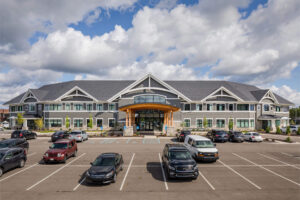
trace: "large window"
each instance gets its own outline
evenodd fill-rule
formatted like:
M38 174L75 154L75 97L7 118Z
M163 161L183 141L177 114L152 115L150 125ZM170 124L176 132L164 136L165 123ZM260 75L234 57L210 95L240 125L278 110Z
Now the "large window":
M270 109L270 108L269 104L264 104L264 111L269 111Z
M23 106L17 106L19 112L23 111Z
M103 104L97 104L97 110L102 111L103 109Z
M201 111L202 109L202 104L196 104L196 109L197 111Z
M62 127L62 120L60 119L49 119L49 123L50 127Z
M237 106L237 110L240 111L245 111L249 110L249 104L238 104Z
M280 112L280 106L276 106L276 112Z
M87 109L88 111L92 111L93 109L93 104L87 104Z
M116 110L116 105L114 104L109 104L109 110L112 111Z
M190 127L191 121L190 119L184 119L184 127Z
M280 127L280 120L275 120L276 127Z
M74 127L77 128L83 127L83 119L74 119Z
M115 127L115 119L109 119L108 123L109 121L109 127Z
M66 104L65 106L65 110L71 110L71 108L70 104Z
M166 103L165 97L156 95L141 95L143 96L138 96L134 97L134 103Z
M75 105L75 110L79 111L77 110L83 110L83 105L81 104L75 104L74 107Z
M11 106L10 108L10 112L15 112L16 111L16 107L15 106Z
M255 123L254 119L251 119L250 122L250 127L253 127L251 128L255 127Z
M225 104L217 104L217 111L225 111Z
M197 118L196 123L197 128L202 128L203 126L203 120L202 119L198 119Z
M35 104L29 104L29 112L34 112L35 110L35 106L36 108Z
M213 126L213 122L212 119L207 119L207 127L210 128Z
M101 119L97 119L96 124L97 122L97 126L98 128L103 126L103 120Z
M225 126L225 119L217 119L217 128L224 128Z
M49 110L52 111L56 111L61 110L61 104L50 104L49 106Z
M234 108L233 104L229 104L229 111L233 111L234 109Z
M213 105L211 104L207 104L207 109L208 111L212 111L213 109Z
M185 112L186 111L190 111L191 109L191 104L184 104L183 108Z
M249 120L247 119L238 119L237 122L237 128L249 128Z
M254 111L255 109L255 105L254 104L250 104L250 111Z

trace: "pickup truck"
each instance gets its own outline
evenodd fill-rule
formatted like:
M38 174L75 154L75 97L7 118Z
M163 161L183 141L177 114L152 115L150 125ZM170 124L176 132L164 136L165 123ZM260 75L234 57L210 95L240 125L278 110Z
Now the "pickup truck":
M53 143L46 152L43 157L43 161L46 163L53 162L59 162L66 163L66 160L71 157L76 157L78 149L77 150L77 145L75 140L63 139L62 139Z

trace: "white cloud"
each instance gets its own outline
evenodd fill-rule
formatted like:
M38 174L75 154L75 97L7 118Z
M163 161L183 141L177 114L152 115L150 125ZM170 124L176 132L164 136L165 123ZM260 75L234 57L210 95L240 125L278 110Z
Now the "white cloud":
M280 86L282 87L277 87L273 85L270 89L274 92L287 99L292 102L298 106L300 106L300 92L286 85Z

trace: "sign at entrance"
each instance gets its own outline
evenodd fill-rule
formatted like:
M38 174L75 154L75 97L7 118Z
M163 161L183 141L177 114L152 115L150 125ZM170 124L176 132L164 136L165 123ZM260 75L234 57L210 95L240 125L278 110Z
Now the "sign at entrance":
M136 126L136 129L139 130L141 128L138 126Z
M103 126L102 127L101 125L100 130L103 131Z
M165 129L167 132L167 126L166 124Z
M124 125L123 130L126 130L126 126L125 127Z

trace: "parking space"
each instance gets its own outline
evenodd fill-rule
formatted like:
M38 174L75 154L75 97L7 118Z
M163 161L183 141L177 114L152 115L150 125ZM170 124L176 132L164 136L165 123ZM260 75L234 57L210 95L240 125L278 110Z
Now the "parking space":
M141 199L160 198L168 199L177 198L196 198L202 195L207 198L224 199L239 199L242 194L256 194L252 197L264 199L270 194L270 199L283 199L296 198L300 190L300 160L294 156L300 154L298 145L276 145L268 143L250 143L234 144L228 143L216 145L220 153L220 160L214 163L197 163L200 174L197 180L166 180L162 171L160 155L165 144L173 141L167 138L134 139L112 138L91 139L82 143L78 143L78 157L68 159L67 164L50 164L46 165L39 162L51 143L46 139L31 140L28 155L28 161L25 167L7 172L0 179L0 185L1 199L39 198L41 194L48 194L49 199L55 195L68 199L72 198L79 199L81 195L92 198L103 195L108 198L121 198L128 199L137 198ZM117 152L123 154L124 164L124 169L119 173L116 183L103 185L95 184L87 184L85 180L85 173L97 156L105 152Z

